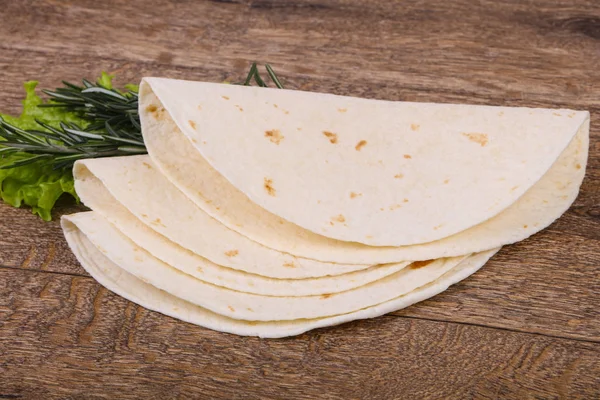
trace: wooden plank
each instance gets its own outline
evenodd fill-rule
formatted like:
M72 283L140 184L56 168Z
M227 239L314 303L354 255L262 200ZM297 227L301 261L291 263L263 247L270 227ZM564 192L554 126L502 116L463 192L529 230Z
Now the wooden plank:
M170 2L139 0L126 2L64 1L34 2L30 0L6 3L4 11L9 16L0 27L0 46L31 51L57 51L66 59L83 54L90 60L118 59L232 72L245 66L247 59L273 62L287 76L299 74L310 76L312 82L306 89L323 89L323 80L336 92L372 97L414 100L455 101L465 94L474 102L480 102L482 97L493 103L534 105L548 101L577 108L598 107L600 102L593 88L600 78L597 23L600 11L595 0L511 1L474 3L469 0L447 2L438 0L395 2L368 2L343 0L243 1L228 3L204 1ZM379 90L382 83L395 88L388 96Z
M537 398L597 398L600 394L600 346L589 343L459 324L391 317L355 322L334 328L322 329L291 339L263 340L213 332L142 309L103 289L90 278L3 269L0 277L0 398L48 399L71 398L111 399L238 398L274 399L435 398L453 399L476 398L530 399Z

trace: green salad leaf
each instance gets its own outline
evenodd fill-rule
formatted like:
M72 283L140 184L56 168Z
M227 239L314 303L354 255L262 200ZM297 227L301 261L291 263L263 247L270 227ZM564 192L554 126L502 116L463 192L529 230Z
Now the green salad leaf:
M74 186L72 173L70 169L54 170L41 161L22 166L8 169L0 169L0 196L3 201L15 207L26 205L32 207L32 212L48 222L51 218L51 211L58 199L64 194L71 196L78 201ZM3 119L9 123L22 129L42 129L36 120L40 121L54 127L59 127L61 122L75 123L83 127L89 123L77 114L57 107L47 108L37 107L44 101L34 92L38 82L30 81L24 84L26 96L23 102L23 113L18 117L13 117L9 115L0 114ZM25 157L18 153L4 155L0 154L0 166L10 164Z

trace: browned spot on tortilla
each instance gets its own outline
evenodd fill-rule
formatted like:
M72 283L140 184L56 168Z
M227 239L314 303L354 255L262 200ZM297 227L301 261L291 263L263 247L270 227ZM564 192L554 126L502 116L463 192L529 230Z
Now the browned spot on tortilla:
M149 169L152 169L152 166L149 164L145 162L143 162L143 165Z
M544 205L545 204L548 204L548 201L547 200L543 200Z
M355 147L355 150L360 151L362 148L363 147L367 144L367 142L366 140L363 140L359 141Z
M251 308L249 307L248 307L247 310L251 312L255 311Z
M352 199L357 197L362 196L362 193L358 193L352 192L350 194L350 198L352 198Z
M426 266L435 261L434 259L430 259L430 260L417 261L413 262L410 266L411 269L418 269Z
M331 221L328 223L332 226L334 226L334 222L332 221Z
M338 112L343 113L347 112L347 108L338 108L338 110L337 108Z
M284 224L284 222L281 218L278 222L280 223L278 224Z
M264 177L264 188L267 192L269 195L274 196L276 195L276 191L272 185L273 185L273 183L272 179Z
M563 195L562 197L561 195L561 199L565 200L569 198L568 197L567 195Z
M420 125L418 124L411 124L411 126L410 126L412 131L418 131L420 127Z
M409 202L410 201L406 198L404 198L403 201L405 203Z
M365 238L367 239L371 239L374 237L371 235L366 235Z
M193 129L195 130L196 128L196 124L193 120L189 120L188 122L189 124L192 128Z
M198 105L197 108L198 110L202 110L202 106L200 105Z
M380 208L380 211L384 211L385 209L384 208Z
M516 188L517 190L519 186L514 186L509 190L512 192L516 190Z
M237 250L230 250L224 253L227 257L234 257L238 255L239 253L239 251Z
M298 131L302 131L302 128L298 127L297 129Z
M575 165L576 169L581 169L581 165L578 163L577 165L576 163L576 167Z
M333 144L337 143L338 139L338 138L337 134L327 131L323 131L323 135L330 139L328 140Z
M278 145L284 137L278 129L274 129L266 131L265 132L265 137L269 138L270 141Z
M392 211L396 209L400 208L403 206L400 204L395 204L391 206L390 205L389 210Z
M570 118L572 118L577 114L575 113L571 113L567 116Z
M196 269L197 271L202 273L203 272L203 268L201 267L197 267Z
M528 228L528 225L523 225L524 230L525 229Z
M228 309L232 312L235 312L235 310L232 306L228 305Z
M197 143L197 139L193 138L190 140L194 143Z
M504 114L504 112L502 111L498 113L498 116L503 116Z
M483 148L488 142L488 136L487 134L479 133L464 133L463 131L462 135L466 137L471 141L480 144Z
M449 179L445 179L443 183L446 184L450 183L449 182Z
M227 96L221 96L223 99L227 100L231 99Z
M336 216L331 218L333 220L331 221L343 223L346 221L345 217L341 214L340 214Z
M296 265L292 262L287 262L283 264L284 267L291 268L296 268Z
M321 295L321 299L326 299L334 295L330 293L327 294L325 294Z
M443 225L444 224L440 224L440 225L434 227L434 230L436 230L440 229Z
M277 104L273 104L274 108L278 108L278 105Z
M404 175L400 173L401 174L397 174L393 177L396 179L400 179L404 177Z
M201 143L205 144L208 142L204 141Z
M289 111L287 110L283 110L284 114L289 114Z
M557 116L561 116L563 115L557 112L553 112L553 115Z
M138 252L140 250L138 248L134 248L134 252Z
M403 158L404 157L406 159L411 159L412 157L412 156L408 154L404 154Z
M235 105L241 113L242 111L243 113L243 108L241 106L237 105Z
M151 224L155 225L159 225L164 227L166 226L162 223L160 218L156 218L155 220L151 221Z
M156 105L152 104L151 104L147 106L146 109L147 112L153 113L157 111L157 109Z
M145 218L148 218L148 215L143 213L140 215Z

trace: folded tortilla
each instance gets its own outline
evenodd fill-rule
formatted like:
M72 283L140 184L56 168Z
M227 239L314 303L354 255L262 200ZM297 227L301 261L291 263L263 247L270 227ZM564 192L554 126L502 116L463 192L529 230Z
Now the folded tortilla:
M587 136L589 113L580 111L383 101L297 91L152 78L145 78L140 85L140 113L145 137L154 129L169 131L171 119L207 162L254 203L282 218L317 234L340 240L378 246L400 246L426 243L445 238L488 220L513 204L544 176L580 130Z

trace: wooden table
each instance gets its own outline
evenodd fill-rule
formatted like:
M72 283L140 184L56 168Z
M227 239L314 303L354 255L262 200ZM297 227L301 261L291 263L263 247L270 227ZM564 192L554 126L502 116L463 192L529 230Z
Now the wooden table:
M592 113L590 160L581 194L569 211L548 229L517 245L507 246L480 272L432 299L384 317L316 331L284 340L264 340L213 332L144 309L105 290L84 272L68 249L56 219L78 208L61 205L53 222L45 223L26 210L0 206L0 399L134 399L209 398L352 399L357 398L442 399L535 399L600 398L600 124L600 2L596 0L412 0L408 1L300 0L127 1L1 0L0 5L0 110L19 113L23 80L39 79L42 87L54 88L64 79L96 78L102 70L117 74L118 83L134 82L147 75L210 81L241 80L253 60L272 63L288 87L383 99L586 109Z

